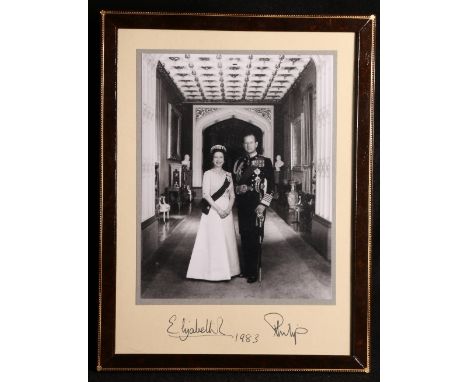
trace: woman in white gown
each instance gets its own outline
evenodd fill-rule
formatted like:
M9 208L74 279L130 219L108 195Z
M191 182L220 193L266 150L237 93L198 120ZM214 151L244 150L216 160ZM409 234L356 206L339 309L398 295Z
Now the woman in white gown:
M240 274L240 266L232 212L235 196L231 173L224 171L222 167L225 161L226 149L222 146L218 145L212 147L210 151L213 164L213 168L204 173L202 190L204 207L200 222L186 277L194 279L200 279L213 281L228 280L232 277Z

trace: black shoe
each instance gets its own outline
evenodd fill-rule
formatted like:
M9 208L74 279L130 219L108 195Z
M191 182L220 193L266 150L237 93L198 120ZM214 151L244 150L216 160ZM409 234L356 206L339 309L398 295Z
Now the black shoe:
M242 273L241 273L237 276L240 278L245 278L245 275Z
M256 282L258 278L255 276L249 276L251 277L247 277L247 283L252 283Z

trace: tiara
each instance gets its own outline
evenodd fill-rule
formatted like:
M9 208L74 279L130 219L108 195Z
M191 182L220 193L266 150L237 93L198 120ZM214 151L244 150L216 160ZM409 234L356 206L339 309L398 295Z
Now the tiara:
M210 152L211 153L215 150L219 149L220 150L224 151L225 152L227 151L225 147L226 146L220 145L215 145L211 147Z

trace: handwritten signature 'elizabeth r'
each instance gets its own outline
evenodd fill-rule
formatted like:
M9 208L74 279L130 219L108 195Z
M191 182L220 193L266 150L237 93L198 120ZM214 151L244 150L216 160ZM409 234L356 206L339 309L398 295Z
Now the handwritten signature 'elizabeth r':
M233 337L233 336L224 332L222 327L224 322L223 317L218 317L215 321L210 319L201 320L199 321L197 317L195 320L187 320L184 316L180 321L175 314L169 318L169 325L166 330L170 337L174 337L178 338L182 341L186 341L190 337L217 336L226 336Z
M293 331L291 323L284 325L284 318L280 313L272 312L264 315L264 319L271 328L272 328L274 336L279 337L287 336L294 338L294 344L297 345L297 336L299 335L308 333L308 329L301 327L296 327Z

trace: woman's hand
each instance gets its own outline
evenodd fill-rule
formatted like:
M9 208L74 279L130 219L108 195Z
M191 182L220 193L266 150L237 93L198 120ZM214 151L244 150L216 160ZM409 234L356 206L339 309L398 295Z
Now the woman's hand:
M226 210L220 209L216 212L218 212L219 216L223 219L229 215L229 214Z

